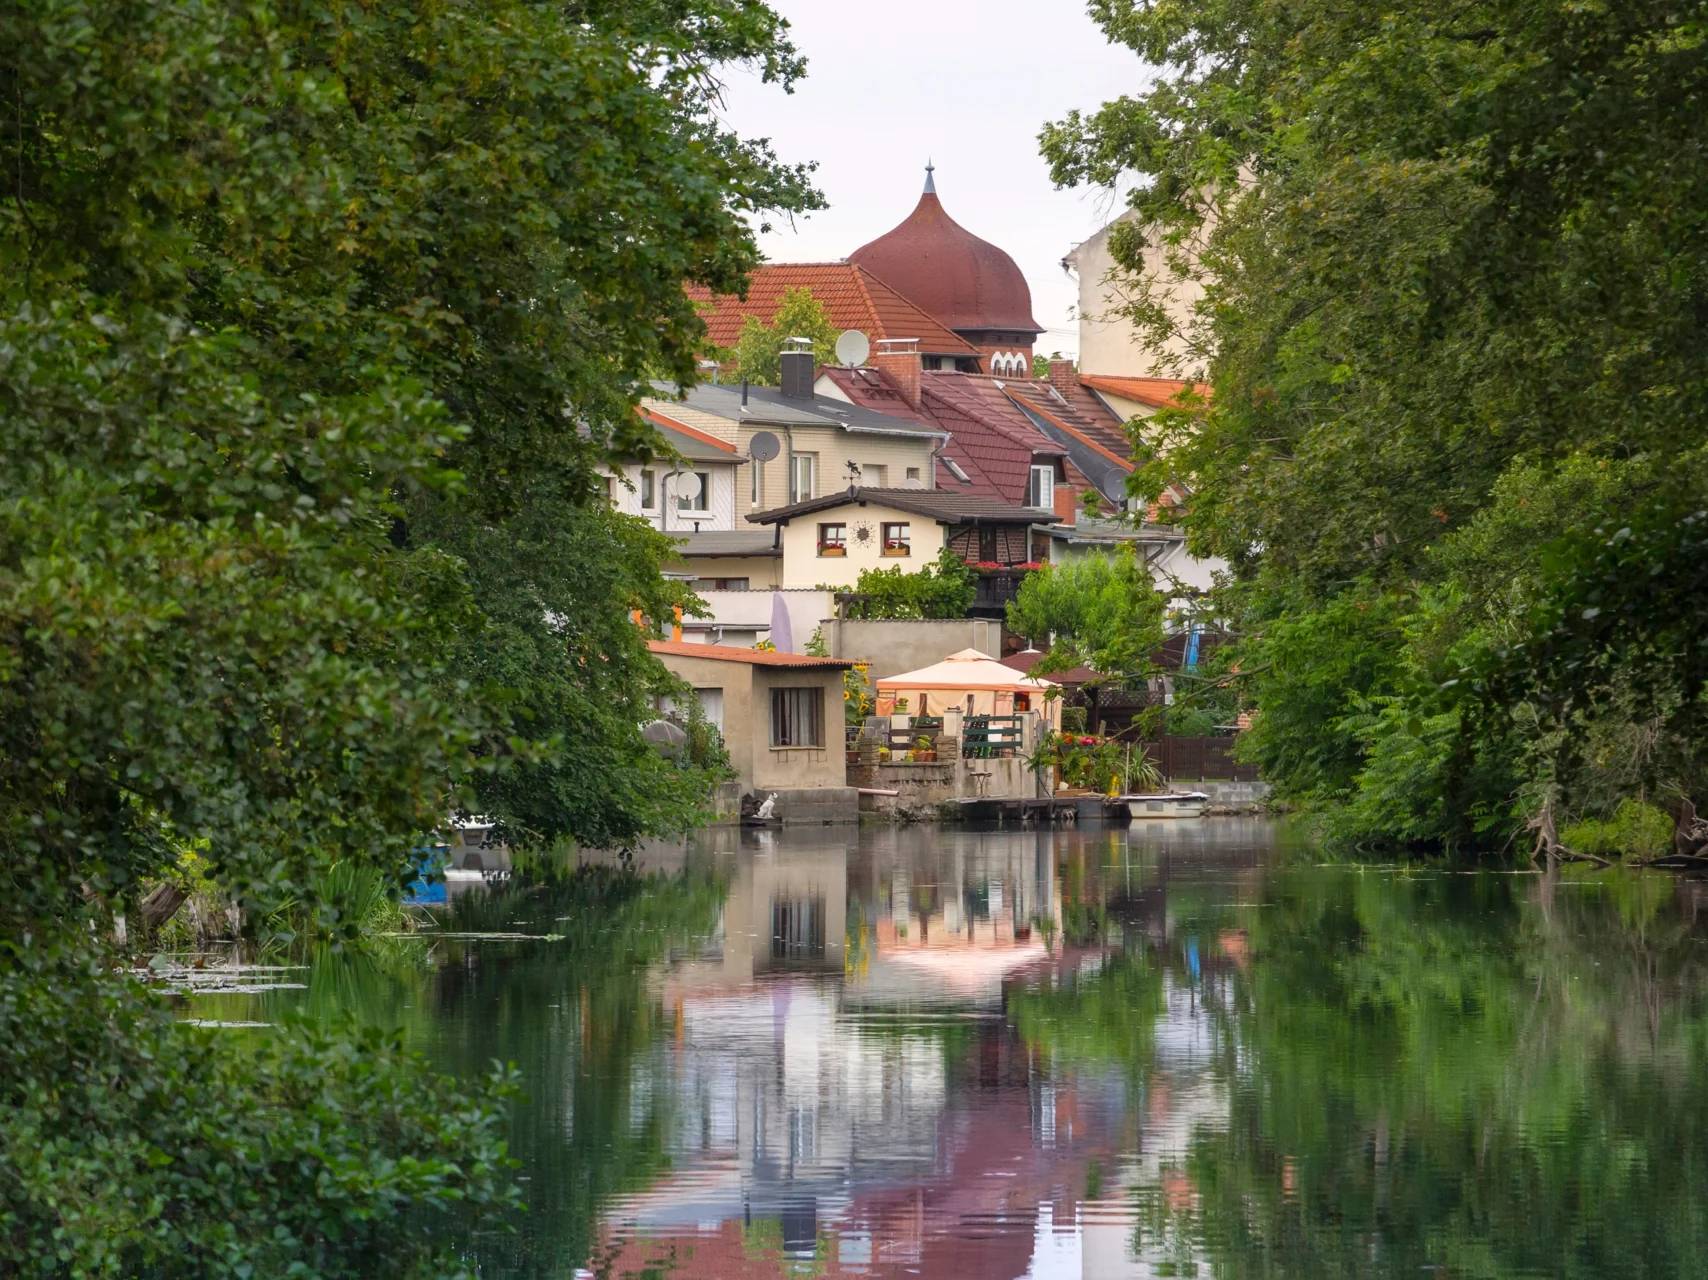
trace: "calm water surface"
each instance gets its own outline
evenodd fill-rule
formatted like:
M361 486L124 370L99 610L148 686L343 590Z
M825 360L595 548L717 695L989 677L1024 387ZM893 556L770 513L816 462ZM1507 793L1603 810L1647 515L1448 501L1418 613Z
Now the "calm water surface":
M461 906L456 927L554 937L397 943L370 955L318 959L306 991L198 999L202 1017L268 1019L292 1004L390 1023L447 1071L478 1074L495 1058L516 1061L528 1081L512 1139L532 1208L513 1233L466 1240L482 1276L1364 1277L1683 1277L1708 1275L1708 884L1615 872L1559 876L1330 864L1272 823L1218 819L1075 831L841 830L715 834L641 857L645 879L586 876Z

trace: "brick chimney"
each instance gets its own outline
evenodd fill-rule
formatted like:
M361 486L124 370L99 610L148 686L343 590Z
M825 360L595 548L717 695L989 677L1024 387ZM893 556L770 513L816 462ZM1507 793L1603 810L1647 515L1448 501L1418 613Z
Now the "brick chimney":
M911 407L919 410L922 393L922 359L917 347L917 339L901 340L880 340L878 351L870 357L870 363L891 378Z
M1071 390L1078 385L1078 375L1073 360L1050 360L1048 378L1049 382L1065 398L1069 395Z
M1071 527L1077 524L1078 507L1077 496L1072 487L1064 484L1054 486L1053 495L1053 504L1057 522Z

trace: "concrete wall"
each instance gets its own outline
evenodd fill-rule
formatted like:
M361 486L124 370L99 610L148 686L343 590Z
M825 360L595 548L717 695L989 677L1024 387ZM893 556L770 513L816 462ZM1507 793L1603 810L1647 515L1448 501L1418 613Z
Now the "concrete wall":
M777 808L784 821L852 821L855 797L846 781L842 672L835 668L786 669L757 666L743 662L659 654L667 669L699 690L722 690L723 738L743 792L780 791ZM781 748L770 746L771 693L776 687L818 687L822 701L823 744L817 747Z
M829 620L822 623L829 656L870 663L869 679L874 680L936 664L949 655L970 648L998 659L1002 656L1003 623L990 619L923 620Z
M784 585L791 587L809 587L821 584L853 590L862 570L899 567L905 572L914 572L933 563L946 541L947 528L934 519L872 503L851 503L792 519L782 530ZM906 556L882 554L882 524L893 522L908 524L912 553ZM845 556L820 556L818 549L819 525L842 522L847 531ZM868 535L863 542L858 535L863 527Z
M760 639L770 639L774 594L781 594L790 619L795 653L803 651L814 632L835 608L831 592L801 589L787 590L776 593L769 590L751 589L747 591L725 591L707 590L696 592L711 610L709 617L685 620L685 640L716 643L716 630L706 630L708 624L725 627L741 634L756 633ZM750 648L753 641L731 641Z
M1031 798L1040 794L1037 780L1019 756L1001 759L967 760L927 764L890 763L871 766L849 766L848 775L851 784L858 787L899 792L895 797L871 795L860 796L862 810L884 814L935 807L949 801L979 797L998 798ZM981 780L976 774L989 774Z

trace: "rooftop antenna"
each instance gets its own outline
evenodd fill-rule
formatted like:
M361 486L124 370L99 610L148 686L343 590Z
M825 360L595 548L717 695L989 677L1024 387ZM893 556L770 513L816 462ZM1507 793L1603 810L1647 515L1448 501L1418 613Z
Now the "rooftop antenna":
M929 157L926 169L926 177L923 192L926 194L936 194L934 182L934 165Z

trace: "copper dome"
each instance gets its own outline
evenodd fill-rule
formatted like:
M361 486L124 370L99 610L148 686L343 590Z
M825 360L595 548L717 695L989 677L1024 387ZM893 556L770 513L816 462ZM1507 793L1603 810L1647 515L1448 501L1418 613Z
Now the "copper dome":
M1032 316L1030 290L1018 266L1006 252L967 231L946 214L929 178L924 193L912 214L896 228L856 250L849 258L952 330L1001 330L1037 334L1044 331Z

